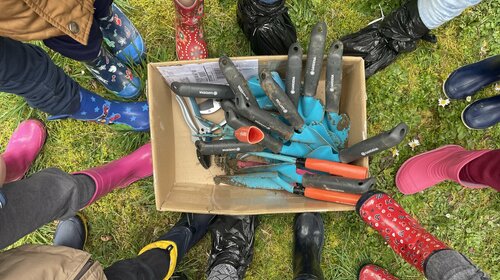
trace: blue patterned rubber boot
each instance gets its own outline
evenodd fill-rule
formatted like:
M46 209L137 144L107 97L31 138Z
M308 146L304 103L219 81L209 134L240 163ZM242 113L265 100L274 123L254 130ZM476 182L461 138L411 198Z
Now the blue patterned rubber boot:
M468 128L473 129L484 129L492 126L500 122L500 95L495 96L478 100L469 105L463 110L462 115L462 121Z
M142 37L139 32L127 16L114 4L112 4L110 10L110 14L106 17L99 19L100 28L103 34L103 38L106 45L110 48L111 52L123 62L126 63L133 62L139 65L145 54L145 45Z
M80 107L78 111L72 114L52 116L47 119L52 120L66 118L71 118L84 121L90 121L102 124L110 125L114 129L122 131L149 131L149 109L146 102L125 102L111 101L80 87Z
M85 62L85 64L89 70L105 88L120 97L129 99L137 97L140 94L141 82L139 78L134 76L132 70L114 56L102 45L98 56L94 60Z

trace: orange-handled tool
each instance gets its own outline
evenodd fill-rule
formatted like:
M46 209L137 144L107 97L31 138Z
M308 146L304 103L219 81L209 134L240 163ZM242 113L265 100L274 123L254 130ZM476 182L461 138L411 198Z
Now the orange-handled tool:
M355 206L362 194L354 194L338 192L306 187L298 190L302 194L306 197L313 199L318 200L337 203ZM295 189L294 192L295 194Z
M298 158L270 153L264 152L249 152L248 154L261 157L273 159L296 164L297 168L301 169L306 168L312 170L320 171L328 173L332 175L355 179L364 179L368 178L368 168L345 163L341 163L332 161L308 158Z
M297 158L296 163L298 168L304 167L308 169L325 172L334 175L339 176L356 179L364 179L368 178L368 168L361 166L324 160L318 159L306 158Z

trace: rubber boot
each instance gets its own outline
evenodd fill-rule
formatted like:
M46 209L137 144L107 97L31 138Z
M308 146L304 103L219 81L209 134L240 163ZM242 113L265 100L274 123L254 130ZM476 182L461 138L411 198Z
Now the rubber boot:
M25 175L42 148L45 142L46 136L46 132L44 124L37 120L31 119L20 123L12 135L3 154L0 155L3 159L5 164L5 179L3 183L7 183L19 180Z
M182 5L178 0L174 0L177 18L176 19L176 51L178 60L191 60L204 59L208 57L207 45L204 38L204 33L202 23L202 18L204 14L204 0L195 0L193 4L189 7Z
M295 27L288 13L288 9L285 5L285 0L274 1L274 3L268 4L258 0L238 0L237 16L238 24L247 38L250 42L252 51L257 55L286 55L290 46L297 41L297 36Z
M47 119L52 120L66 118L70 118L85 121L89 121L109 125L114 129L122 131L149 131L149 108L146 102L127 102L111 101L104 98L83 88L80 88L80 107L78 111L72 114L52 116Z
M61 220L58 224L55 231L54 236L53 245L60 246L64 246L76 249L83 250L85 244L88 237L88 224L86 219L81 213L77 213L76 215L72 217L65 220Z
M170 263L167 275L164 279L184 279L181 274L174 278L171 278L175 270L176 264L180 262L185 254L205 235L208 230L210 224L212 223L216 216L215 215L195 214L191 214L183 213L179 221L165 234L156 241L144 247L139 254L140 255L149 250L156 249L163 249L168 251L170 256Z
M358 280L399 280L395 276L391 275L388 271L378 266L371 264L367 264L362 267L359 273Z
M363 221L379 233L394 251L402 257L407 262L423 273L425 270L425 262L433 253L444 249L448 249L448 246L428 232L397 203L389 196L382 192L370 191L362 195L356 206L357 211Z
M109 91L120 97L129 99L137 97L139 95L141 87L141 82L139 78L134 76L132 70L120 61L103 46L101 46L101 50L96 58L90 61L86 61L85 65L95 78Z
M500 79L500 55L496 55L475 63L463 66L452 72L443 84L443 91L446 96L451 99L464 99L469 96L472 96L485 87Z
M246 271L252 260L254 251L255 231L258 224L257 216L219 216L210 227L212 242L212 246L208 262L207 274L210 279L220 279L215 277L222 279L244 279Z
M466 164L486 153L491 150L468 151L457 145L447 145L437 149L429 151L413 157L406 161L399 169L396 176L396 185L403 194L414 194L446 180L452 180L466 187L473 188L487 187L481 185L465 182L459 178L460 171Z
M145 55L145 45L142 37L137 29L126 15L114 4L111 4L109 15L98 20L100 28L102 32L104 41L111 51L111 53L124 63L129 63L131 62L139 64Z
M345 36L341 38L344 48L344 55L361 56L365 61L365 76L367 78L391 64L401 53L410 52L416 49L417 42L421 39L435 43L437 40L433 35L429 34L430 30L425 26L420 17L417 4L418 0L410 0L380 21L375 22L355 33Z
M495 96L478 100L469 105L463 110L462 115L462 120L465 126L471 129L485 129L494 125L500 122L500 95Z
M294 239L293 262L294 280L317 280L324 279L323 273L320 266L321 260L321 255L324 242L324 228L323 221L319 213L304 213L296 215L294 226Z
M87 175L95 181L96 188L95 193L88 203L87 206L113 190L126 187L136 181L152 176L153 172L151 144L149 142L127 156L126 156L102 166L74 173L74 175L81 174Z

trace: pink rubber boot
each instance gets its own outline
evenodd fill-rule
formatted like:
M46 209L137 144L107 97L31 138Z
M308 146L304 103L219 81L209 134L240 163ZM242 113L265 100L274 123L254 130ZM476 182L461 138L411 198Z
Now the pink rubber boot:
M74 175L83 174L92 178L96 185L96 190L93 196L87 205L89 205L108 193L115 189L126 187L134 182L147 177L152 176L153 172L151 144L149 142L130 154L120 159L111 162L105 165L86 170L73 173Z
M32 119L21 122L13 133L8 143L5 151L1 156L5 163L6 172L5 183L16 181L22 178L26 173L44 145L46 137L46 132L44 124L37 120Z
M399 280L395 276L391 275L388 271L376 265L370 264L368 264L364 266L360 269L358 280Z
M459 177L460 170L467 164L473 160L490 151L491 150L469 151L457 145L448 145L432 150L413 157L406 161L400 168L396 176L396 185L403 194L413 194L419 192L445 180L452 180L466 187L473 188L482 188L487 186L474 184L462 181Z

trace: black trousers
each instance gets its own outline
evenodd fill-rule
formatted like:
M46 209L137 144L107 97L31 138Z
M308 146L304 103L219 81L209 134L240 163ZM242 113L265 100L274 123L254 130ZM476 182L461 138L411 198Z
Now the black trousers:
M55 65L47 54L39 47L29 44L24 43L0 36L0 91L15 94L24 98L29 105L40 110L52 115L67 114L71 114L79 110L80 104L79 85L63 72L63 70Z

